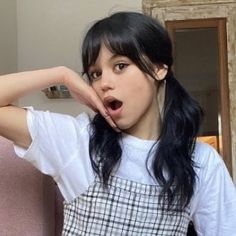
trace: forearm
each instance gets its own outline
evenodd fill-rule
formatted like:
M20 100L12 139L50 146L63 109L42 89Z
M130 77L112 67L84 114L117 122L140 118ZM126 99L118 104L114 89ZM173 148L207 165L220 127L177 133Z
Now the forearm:
M23 72L11 74L0 76L0 107L6 106L12 103L19 98L24 96L34 91L38 91L51 86L60 84L64 84L65 77L67 69L66 67L55 67L53 68L46 69L31 71Z
M24 72L0 76L0 112L6 116L3 120L1 117L0 123L5 124L11 112L11 117L15 117L20 113L16 109L12 110L6 109L9 104L11 104L18 99L30 93L35 91L42 90L45 88L56 85L65 85L75 99L84 104L96 112L99 112L116 131L117 126L109 115L101 99L93 88L93 87L88 84L84 81L82 77L72 70L66 67L61 66L48 69ZM0 126L0 135L3 134L6 136L6 126L13 126L10 138L8 138L12 140L16 143L20 143L18 139L17 141L18 133L22 133L22 129L17 133L16 131L18 127L14 126L14 121L10 121L10 125L3 125L2 129ZM17 126L21 127L21 128L25 126L25 114L21 114L22 120L21 124ZM26 137L24 145L28 145L27 139ZM26 130L27 134L27 128L23 128Z

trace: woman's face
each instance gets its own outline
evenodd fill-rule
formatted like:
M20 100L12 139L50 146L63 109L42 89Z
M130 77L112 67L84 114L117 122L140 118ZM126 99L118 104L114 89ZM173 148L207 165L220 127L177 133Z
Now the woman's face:
M142 138L150 139L144 133L150 129L154 129L157 122L158 106L156 96L157 90L155 84L155 80L143 72L127 57L114 54L103 45L102 44L96 63L90 67L89 72L92 81L92 86L102 100L110 115L119 128L132 135Z

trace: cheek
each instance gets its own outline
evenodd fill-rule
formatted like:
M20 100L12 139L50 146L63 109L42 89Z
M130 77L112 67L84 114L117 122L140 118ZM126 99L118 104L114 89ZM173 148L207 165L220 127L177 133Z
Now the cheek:
M140 102L140 104L144 105L143 106L143 109L146 109L156 100L157 96L157 92L156 87L152 84L151 83L147 83L146 86L142 86L139 93L137 93L138 98Z
M136 82L132 89L131 90L133 94L141 99L148 100L153 99L153 98L156 93L156 88L154 84L149 81L145 80L147 81L144 81Z
M129 105L128 107L134 112L138 114L139 113L141 112L142 113L151 106L152 103L156 96L155 91L152 87L148 86L136 86L136 88L131 91L130 92L128 96L127 94L127 101Z

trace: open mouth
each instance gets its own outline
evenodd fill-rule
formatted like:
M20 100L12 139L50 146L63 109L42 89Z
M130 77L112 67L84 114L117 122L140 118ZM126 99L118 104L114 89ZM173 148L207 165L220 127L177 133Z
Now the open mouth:
M105 100L105 106L113 111L117 110L121 107L123 103L117 99L113 98L114 97L110 97L106 99Z
M112 110L116 110L120 108L122 106L122 102L117 100L115 100L113 101L108 104L109 106Z

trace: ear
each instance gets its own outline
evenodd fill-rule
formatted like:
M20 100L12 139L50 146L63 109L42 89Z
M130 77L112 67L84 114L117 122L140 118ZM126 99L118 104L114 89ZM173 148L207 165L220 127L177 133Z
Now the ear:
M159 66L161 65L157 65L155 69L155 74L156 76L155 75L156 80L157 80L159 81L164 79L168 71L168 66L164 64L163 65Z

